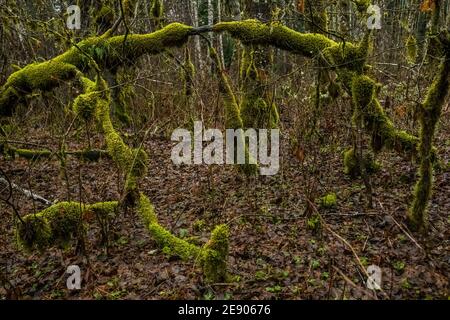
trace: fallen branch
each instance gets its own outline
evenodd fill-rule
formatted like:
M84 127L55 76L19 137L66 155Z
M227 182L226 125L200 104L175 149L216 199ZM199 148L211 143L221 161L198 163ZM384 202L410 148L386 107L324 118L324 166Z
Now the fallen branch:
M1 177L0 178L0 183L11 188L16 191L20 192L21 193L27 197L44 204L47 205L53 205L53 202L44 198L43 197L33 193L31 190L25 189L11 182L9 182L5 179Z

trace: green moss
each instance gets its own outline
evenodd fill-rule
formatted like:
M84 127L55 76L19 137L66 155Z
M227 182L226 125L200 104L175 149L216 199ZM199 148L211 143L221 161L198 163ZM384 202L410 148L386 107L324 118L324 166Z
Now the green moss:
M51 157L53 153L51 151L47 150L38 150L20 149L10 148L13 154L26 159L36 161L34 160L38 160L42 158L47 158Z
M379 152L384 147L395 150L400 153L406 154L414 156L417 152L418 138L411 135L404 131L395 129L394 125L385 113L378 100L375 96L376 88L376 82L364 75L358 76L353 76L352 87L352 93L354 105L357 109L355 116L362 116L365 127L372 135L372 147L375 152Z
M412 35L411 35L407 38L406 45L406 54L407 60L409 64L413 64L416 62L418 55L418 46L416 38Z
M225 71L223 69L221 62L215 49L210 47L210 56L215 63L214 65L219 76L219 90L224 104L225 114L225 124L227 129L244 129L243 121L241 116L241 112L235 95L232 89L229 78ZM239 165L239 169L247 175L255 175L258 171L258 166L250 163L250 157L247 144L245 144L245 138L242 134L238 139L241 139L246 147L245 154L246 152L246 164L242 165Z
M308 57L313 57L317 55L323 50L337 44L334 41L320 34L303 34L277 23L269 24L264 24L257 20L245 20L237 22L222 22L217 24L213 27L213 31L218 32L227 32L247 45L270 45Z
M337 204L337 197L335 193L330 193L320 199L320 203L322 208L328 209L335 208Z
M228 256L229 244L229 231L228 226L224 225L219 225L212 231L211 238L204 248L203 265L204 275L208 282L214 282L214 283L226 280L227 276L226 260Z
M158 31L148 34L136 34L128 35L124 46L125 36L119 36L111 37L107 34L99 37L92 37L82 41L64 53L46 62L31 64L12 74L0 89L0 115L11 116L17 104L23 96L37 90L48 91L58 86L63 82L75 79L80 77L80 71L84 72L91 67L90 59L84 53L88 53L100 68L122 65L128 61L133 61L145 54L157 54L163 52L166 48L181 46L187 41L192 32L192 27L177 23L173 23Z
M159 224L153 206L150 201L145 195L141 194L138 202L137 211L152 236L166 255L179 257L185 260L193 260L197 263L203 266L205 277L207 281L214 282L225 279L226 271L226 259L228 255L228 227L224 225L217 226L212 233L209 242L203 247L199 247L175 236Z
M241 61L241 66L247 65L247 67L243 81L243 90L244 94L240 108L240 112L244 128L272 128L274 129L278 127L279 117L278 111L275 103L271 102L266 95L265 85L261 80L254 56L254 50L245 49L248 51L244 56L245 61Z
M437 127L449 89L450 57L450 53L445 57L440 65L439 71L428 92L420 112L420 122L421 126L420 135L419 153L420 157L419 178L414 191L414 199L408 214L408 220L411 228L415 230L424 230L427 225L427 206L432 194L433 178L433 141Z
M370 5L372 1L370 0L355 0L354 3L356 4L357 10L361 13L366 13L368 8Z
M97 214L104 217L108 216L112 219L115 215L118 206L118 202L112 202L98 203L90 206L82 205L76 202L61 202L50 207L36 214L30 214L23 217L24 224L18 221L17 228L17 238L20 246L27 250L31 250L35 249L42 250L52 246L65 247L79 232L83 232L87 227L87 221L89 220L88 213Z
M164 14L164 5L162 1L160 0L152 0L151 8L150 9L151 17L158 20L162 18Z
M77 233L81 221L80 212L80 207L79 203L70 203L64 202L55 205L37 214L32 214L28 215L23 218L24 224L19 223L18 228L18 235L19 243L24 247L29 250L36 248L41 250L54 245L65 246L70 239Z

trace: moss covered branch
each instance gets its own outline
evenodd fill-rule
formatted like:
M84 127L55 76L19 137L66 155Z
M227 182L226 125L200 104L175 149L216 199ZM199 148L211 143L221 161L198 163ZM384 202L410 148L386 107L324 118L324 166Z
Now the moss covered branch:
M89 226L89 222L93 220L94 215L102 216L102 218L111 218L115 216L118 206L118 202L109 202L99 203L92 205L86 205L75 202L61 202L50 207L36 214L30 214L23 217L24 223L18 223L17 228L17 237L19 245L28 250L36 249L43 250L49 247L56 246L65 247L69 241L84 231Z
M439 70L420 110L420 123L421 125L419 151L420 156L419 179L414 190L414 200L408 214L408 220L411 227L416 230L420 230L425 228L427 223L427 207L432 194L433 178L433 164L434 160L433 143L437 127L449 90L450 58L450 52L449 50L440 65Z
M228 256L229 239L229 233L227 225L219 225L212 232L210 240L202 247L197 246L175 236L158 223L154 208L150 201L145 195L141 194L138 204L138 213L152 236L165 253L171 255L179 257L185 260L192 260L202 266L206 280L209 282L217 282L226 280L227 271L226 266L226 260Z
M126 37L124 35L111 37L108 32L101 36L89 38L80 42L64 53L48 61L40 63L33 63L12 74L0 89L0 116L11 116L17 105L25 95L29 94L36 90L49 91L59 86L62 82L72 80L80 73L90 69L90 59L94 60L101 69L115 68L128 62L133 61L145 54L157 54L163 52L166 48L183 45L188 39L192 32L193 28L179 23L173 23L158 31L148 34L133 34Z

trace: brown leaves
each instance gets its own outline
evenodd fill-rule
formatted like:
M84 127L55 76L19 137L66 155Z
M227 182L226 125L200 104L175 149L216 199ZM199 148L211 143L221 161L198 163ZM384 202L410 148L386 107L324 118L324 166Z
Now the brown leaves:
M435 10L436 6L435 0L424 0L420 7L420 10L423 12L433 12Z
M304 13L305 9L305 0L298 0L297 4L297 8L300 13Z

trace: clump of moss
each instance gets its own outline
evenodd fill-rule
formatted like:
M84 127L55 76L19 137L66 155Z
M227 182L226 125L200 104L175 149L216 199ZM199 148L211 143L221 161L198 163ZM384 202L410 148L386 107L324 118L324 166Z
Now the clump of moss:
M331 193L326 195L320 199L320 204L322 208L327 209L331 209L336 207L337 205L337 196L335 193Z
M90 213L94 214L112 219L115 215L118 204L117 202L109 202L99 203L92 205L83 205L77 202L61 202L50 207L38 213L26 215L22 218L23 223L19 221L16 228L18 242L20 246L29 251L36 249L41 251L51 246L66 247L70 240L86 230L87 224L91 220Z
M226 260L228 256L229 244L229 231L228 226L224 225L218 225L213 231L210 239L203 249L204 251L203 264L203 268L206 279L210 282L217 282L225 280L227 275Z
M35 249L42 250L52 245L62 246L66 246L68 242L79 230L80 219L82 207L77 203L64 202L55 205L39 213L27 215L23 219L24 223L18 223L18 236L19 244L28 250Z

